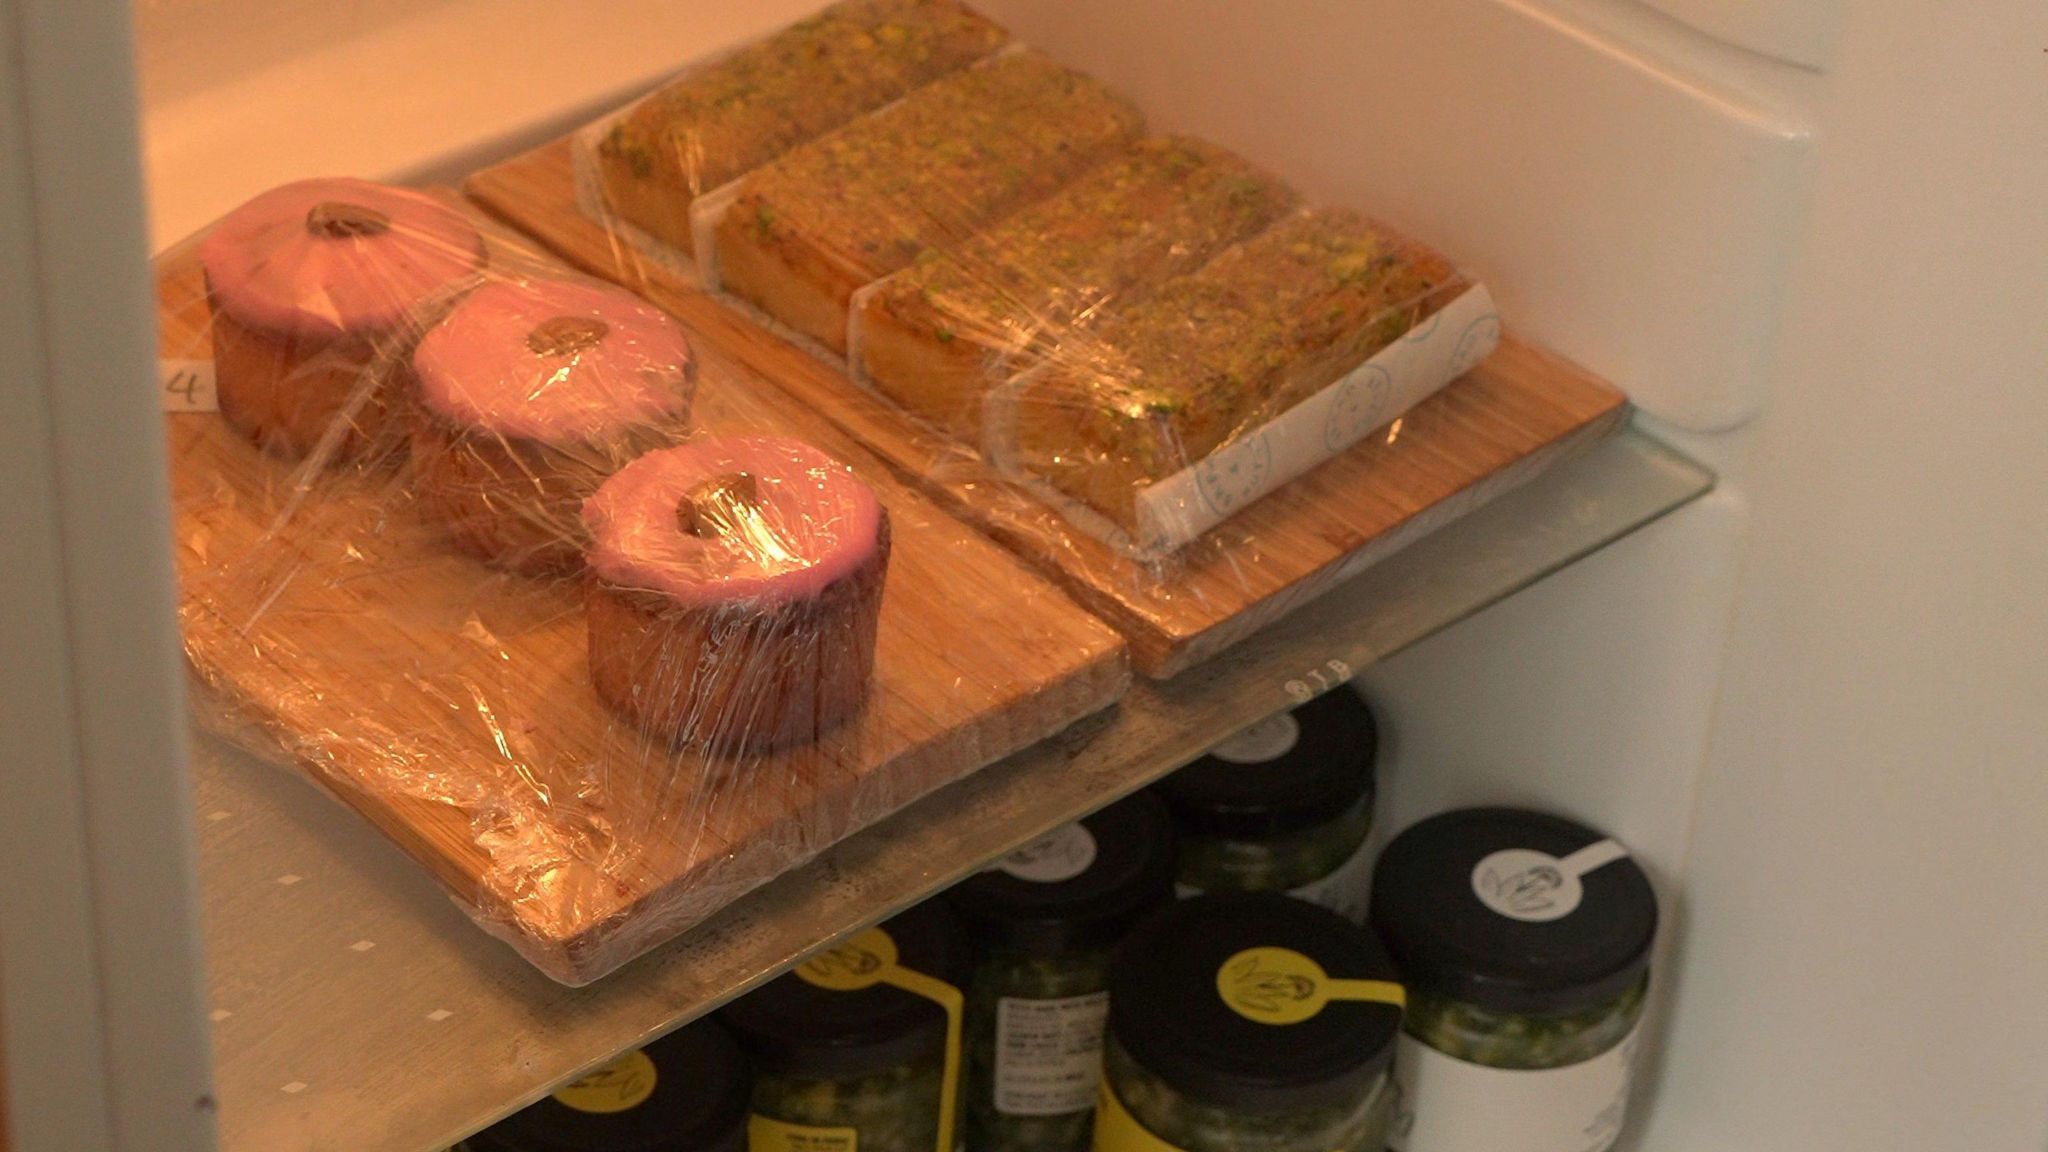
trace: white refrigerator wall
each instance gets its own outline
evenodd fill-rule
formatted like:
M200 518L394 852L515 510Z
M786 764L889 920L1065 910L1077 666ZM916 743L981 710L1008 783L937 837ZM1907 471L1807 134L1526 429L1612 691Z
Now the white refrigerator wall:
M2048 685L2038 653L2048 645L2048 467L2048 13L2034 0L1960 6L1924 0L1129 0L1086 6L1051 0L983 0L1023 35L1137 94L1159 124L1212 136L1276 167L1320 197L1362 206L1442 246L1491 282L1519 328L1617 380L1651 413L1650 423L1723 472L1717 494L1374 671L1367 683L1391 719L1386 823L1396 826L1444 804L1507 799L1575 812L1629 839L1669 896L1674 943L1661 967L1662 1056L1634 1142L1660 1152L2041 1151L2048 1136ZM528 0L139 0L154 235L166 244L265 185L315 172L437 176L588 115L679 63L790 20L817 0L620 0L566 6Z

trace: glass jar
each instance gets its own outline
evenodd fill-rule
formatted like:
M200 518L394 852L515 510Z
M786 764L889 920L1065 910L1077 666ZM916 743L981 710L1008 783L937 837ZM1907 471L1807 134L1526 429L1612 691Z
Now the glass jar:
M824 986L792 971L722 1009L718 1017L733 1031L756 1070L748 1132L750 1152L820 1152L827 1149L864 1152L938 1152L947 1057L948 1015L938 1002L893 984L868 981L851 990ZM967 976L969 950L953 917L940 902L927 902L855 938L855 942L876 940L881 947L846 959L848 969L874 968L877 951L887 951L879 967L898 966L958 990Z
M1102 1036L1107 1010L1111 951L1132 926L1171 901L1174 861L1172 821L1157 798L1141 793L1043 837L948 891L946 898L967 925L979 957L967 991L968 1102L966 1112L967 1145L976 1152L1086 1152L1090 1144L1096 1095L1102 1072Z
M753 1076L733 1037L714 1020L701 1019L639 1050L632 1051L458 1145L450 1152L584 1152L600 1148L610 1152L746 1152L747 1114Z
M1454 811L1421 822L1398 836L1381 856L1373 883L1372 919L1411 987L1411 1001L1397 1064L1402 1102L1390 1145L1405 1152L1468 1152L1511 1144L1537 1152L1599 1152L1617 1140L1625 1117L1657 923L1656 898L1647 878L1619 843L1573 821L1520 809L1489 808Z
M1102 1152L1381 1152L1394 1108L1389 1073L1402 1018L1402 994L1390 960L1370 934L1329 910L1271 893L1195 897L1140 926L1117 955L1112 972L1110 1024L1095 1148Z
M1352 691L1340 689L1247 728L1155 787L1174 815L1180 834L1179 886L1183 893L1280 890L1362 921L1366 903L1366 839L1372 827L1377 728L1368 706Z

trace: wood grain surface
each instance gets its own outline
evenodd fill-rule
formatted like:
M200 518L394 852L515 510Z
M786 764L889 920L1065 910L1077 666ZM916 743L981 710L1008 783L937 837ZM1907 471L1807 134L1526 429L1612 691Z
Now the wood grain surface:
M862 714L815 746L716 764L655 746L605 709L589 687L580 580L538 581L495 572L453 550L415 510L405 465L316 475L258 452L213 413L167 413L185 645L202 701L262 750L281 750L430 870L482 923L557 981L586 984L836 841L937 788L1115 702L1129 683L1125 646L1115 633L995 544L943 512L797 397L767 386L714 339L700 339L699 429L800 436L847 462L877 490L895 529L871 699ZM163 356L204 360L210 355L209 312L190 248L166 254L157 265ZM560 265L500 227L487 225L494 268L560 274Z
M1132 560L1072 526L1059 512L999 476L975 454L848 379L843 369L778 337L721 299L703 293L577 210L570 143L564 139L473 175L464 188L479 204L589 271L627 285L683 318L710 343L763 374L808 407L824 413L943 503L1055 577L1130 640L1134 666L1148 676L1162 679L1218 652L1407 543L1534 475L1620 425L1628 407L1620 391L1565 360L1508 336L1491 359L1380 433L1235 515L1162 565Z

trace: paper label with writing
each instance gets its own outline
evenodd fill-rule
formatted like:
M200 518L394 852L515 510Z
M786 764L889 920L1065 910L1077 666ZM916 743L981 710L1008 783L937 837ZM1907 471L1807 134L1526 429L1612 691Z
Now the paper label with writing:
M161 410L167 412L218 412L215 368L213 360L167 359L158 360L158 388Z
M1468 1152L1472 1149L1513 1147L1520 1152L1605 1152L1620 1134L1630 1090L1638 1036L1633 1032L1620 1044L1591 1060L1561 1068L1533 1070L1493 1069L1446 1055L1404 1034L1399 1038L1395 1064L1399 1101L1388 1145L1397 1152Z
M1024 1116L1051 1116L1082 1112L1092 1106L1102 1073L1103 1032L1108 1008L1107 992L1049 999L1000 998L998 1005L994 1070L994 1106L1000 1114Z
M850 1127L819 1127L794 1124L751 1113L748 1119L748 1152L858 1152L858 1131Z

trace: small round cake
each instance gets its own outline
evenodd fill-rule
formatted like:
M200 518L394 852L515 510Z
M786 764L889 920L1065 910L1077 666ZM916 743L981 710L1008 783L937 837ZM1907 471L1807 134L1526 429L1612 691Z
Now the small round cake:
M805 443L782 438L710 438L641 456L611 477L583 507L590 536L588 619L591 673L598 696L649 733L717 753L747 752L814 740L858 711L867 696L890 545L888 517L871 489L841 463Z
M572 570L581 562L586 543L580 508L606 478L643 452L679 442L688 418L696 368L683 327L661 310L619 289L574 280L488 283L466 297L422 339L411 361L416 382L412 445L421 502L463 548L498 566L534 574Z
M213 315L213 343L220 410L231 424L262 447L297 459L320 448L335 459L361 455L388 430L394 406L392 379L426 325L482 268L485 258L481 236L455 211L422 194L352 179L317 179L286 185L259 195L220 220L198 248Z

